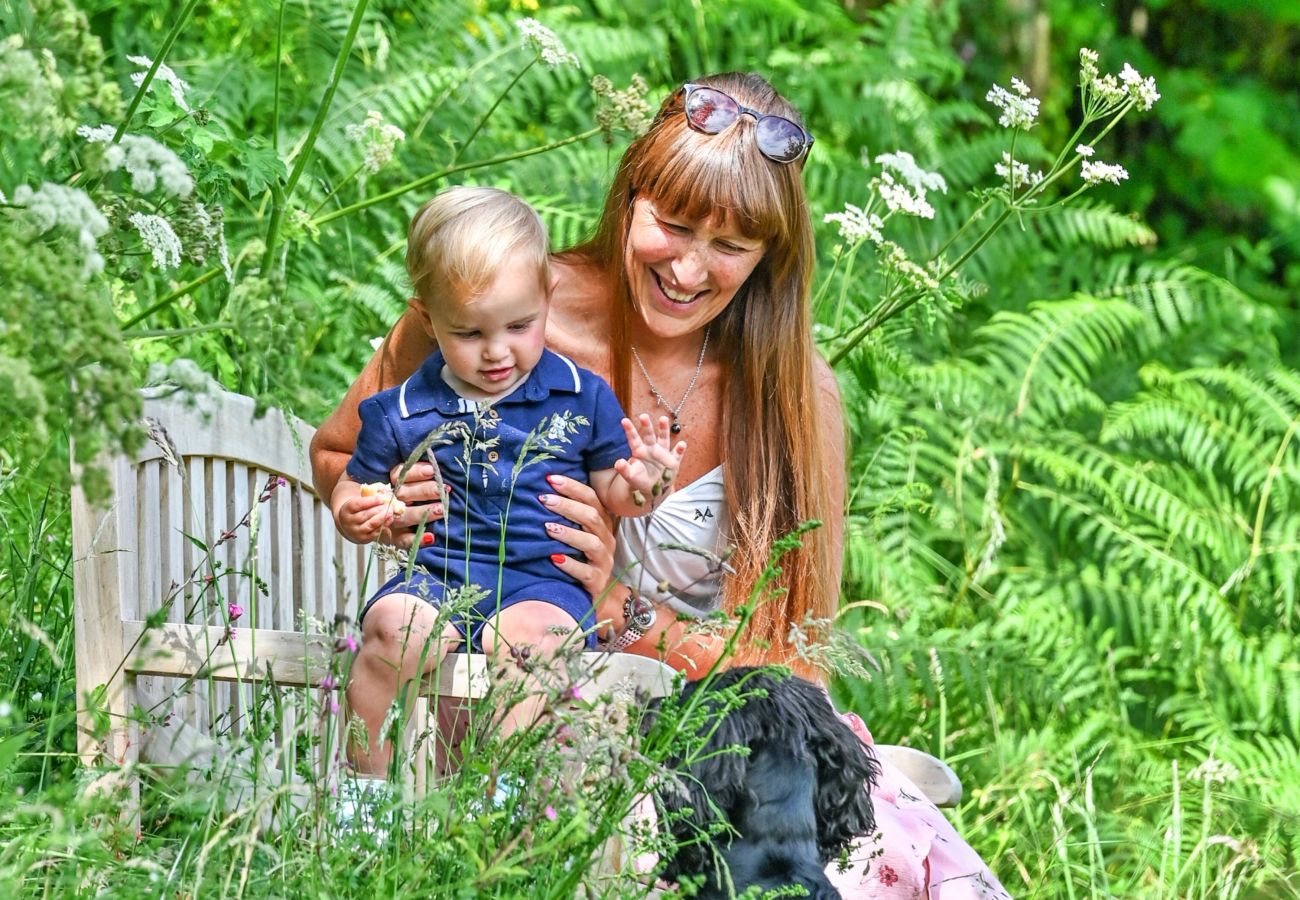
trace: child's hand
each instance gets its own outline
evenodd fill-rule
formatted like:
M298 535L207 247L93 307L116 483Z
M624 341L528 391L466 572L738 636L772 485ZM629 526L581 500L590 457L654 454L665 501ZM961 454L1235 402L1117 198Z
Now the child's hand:
M615 470L628 484L638 505L643 505L647 498L652 506L669 493L686 449L686 443L680 440L675 446L671 446L670 423L668 416L661 416L656 424L647 414L641 414L636 425L626 418L621 421L632 453L631 458L615 462Z
M335 517L338 529L343 536L353 543L363 544L375 541L396 517L405 511L405 503L393 496L390 486L380 483L360 485L359 495L348 498L339 506Z

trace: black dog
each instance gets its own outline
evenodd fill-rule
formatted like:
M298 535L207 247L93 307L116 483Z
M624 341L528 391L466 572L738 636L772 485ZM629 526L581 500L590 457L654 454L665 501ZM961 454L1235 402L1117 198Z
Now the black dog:
M696 762L683 766L680 758L668 763L677 766L675 783L660 786L655 795L660 814L679 846L660 875L673 882L685 876L704 876L699 898L725 898L755 885L765 890L802 885L813 898L840 898L823 869L840 855L854 837L874 831L874 816L868 791L878 775L878 764L865 745L835 713L825 693L814 684L772 669L739 668L724 672L711 681L688 685L672 708L708 738L703 750L690 754ZM690 698L700 690L704 691L705 721L689 717ZM661 715L674 715L664 706Z

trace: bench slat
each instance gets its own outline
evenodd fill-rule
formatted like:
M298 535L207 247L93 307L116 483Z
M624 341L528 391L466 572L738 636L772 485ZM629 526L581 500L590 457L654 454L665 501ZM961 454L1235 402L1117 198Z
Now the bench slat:
M140 677L145 675L187 677L198 674L220 681L253 681L271 673L276 683L288 687L316 687L328 673L334 653L334 636L281 630L237 628L234 640L220 646L225 627L167 623L149 630L146 642L143 621L122 622L124 644L136 647L127 660L126 670ZM663 696L671 689L674 672L657 661L633 654L582 653L583 665L592 674L578 687L585 693L598 694L612 689L624 680L632 679L652 696ZM486 695L490 686L486 658L481 654L450 654L434 676L427 679L420 692L422 696L447 696L477 699Z

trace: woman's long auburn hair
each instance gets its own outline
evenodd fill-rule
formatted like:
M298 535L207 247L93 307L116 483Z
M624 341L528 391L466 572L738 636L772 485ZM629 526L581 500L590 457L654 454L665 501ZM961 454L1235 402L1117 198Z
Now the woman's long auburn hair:
M597 267L614 287L610 368L616 394L627 409L631 398L630 318L634 313L625 258L633 199L646 195L664 212L700 222L731 215L746 236L767 242L762 260L731 302L714 321L711 342L719 357L736 366L722 381L722 427L726 498L731 515L732 574L725 579L724 608L730 611L747 602L770 557L774 542L808 520L828 521L841 512L832 505L822 434L819 391L814 375L815 352L811 330L810 287L814 253L811 225L802 183L802 161L782 165L764 158L756 146L753 117L744 116L716 136L692 130L683 112L684 90L678 90L665 101L648 131L630 145L621 160L593 238L562 255ZM824 619L834 615L838 595L829 529L822 527L804 534L801 546L781 557L781 573L742 637L736 664L781 663L810 678L820 674L810 663L796 656L788 638L792 625L802 625L808 616ZM743 105L800 122L800 114L757 74L723 73L696 80L725 92Z

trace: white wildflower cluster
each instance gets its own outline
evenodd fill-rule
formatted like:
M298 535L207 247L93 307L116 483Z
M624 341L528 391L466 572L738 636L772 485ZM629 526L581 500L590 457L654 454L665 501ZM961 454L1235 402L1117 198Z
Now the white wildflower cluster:
M363 169L373 175L393 159L397 143L405 140L405 132L395 125L384 122L381 113L370 109L364 121L358 124L350 124L345 127L345 133L348 139L363 146L364 152Z
M945 194L948 188L945 179L937 173L924 170L917 165L913 156L909 152L900 150L892 153L881 154L875 157L875 162L892 171L915 190L920 191L936 190Z
M524 18L516 21L516 25L521 35L524 47L530 49L539 54L542 62L549 68L560 68L565 66L582 67L579 58L567 49L554 32L533 18Z
M612 140L612 131L620 130L639 135L647 129L652 119L653 109L644 97L649 89L643 77L635 73L630 80L628 88L622 91L616 90L608 77L601 75L594 76L591 81L592 91L605 102L599 104L595 116L596 124L605 132L607 141Z
M168 65L162 64L158 68L148 90L152 91L154 84L160 81L168 85L173 99L177 106L186 112L191 111L185 96L190 87L187 82L178 77ZM127 56L129 61L141 66L144 70L131 75L132 82L138 89L143 82L149 69L153 66L153 60L146 56Z
M986 100L1002 111L999 121L1000 125L1006 128L1030 129L1035 123L1039 112L1040 101L1030 95L1030 88L1018 78L1013 78L1011 82L1013 92L995 84L986 96Z
M136 212L129 216L128 221L138 231L145 246L151 251L154 267L161 269L178 268L181 262L182 244L169 222L161 216Z
M160 186L165 194L182 199L189 196L194 186L193 179L185 165L174 152L154 139L140 135L124 135L118 144L110 143L116 130L112 125L104 124L96 127L80 126L76 133L92 144L105 143L105 164L108 171L124 170L130 175L133 190L141 194L149 193Z
M1076 154L1085 159L1091 158L1095 153L1095 149L1090 145L1081 143L1076 146L1075 151Z
M1096 81L1099 75L1098 63L1100 55L1094 50L1084 47L1080 51L1080 85L1085 87Z
M1122 165L1114 164L1109 164L1099 161L1084 160L1081 165L1080 174L1088 185L1095 185L1105 182L1117 185L1129 177L1129 173Z
M890 210L929 219L934 218L934 207L927 201L925 189L918 189L914 191L907 185L898 183L891 172L885 171L875 182L876 191Z
M220 388L215 380L201 369L193 360L186 358L178 358L168 363L154 362L150 364L146 377L146 383L152 385L168 384L189 395L215 395Z
M1013 189L1035 186L1042 182L1045 176L1042 171L1031 171L1027 164L1013 159L1009 153L1004 151L1002 155L1002 162L994 164L995 173L1006 181L1009 187Z
M79 248L84 253L81 277L86 279L103 271L105 261L97 248L97 238L109 231L109 222L84 191L45 181L36 191L22 184L14 191L13 204L25 207L26 214L36 225L40 233L44 234L60 227L76 235Z
M1087 48L1080 48L1080 85L1083 93L1085 109L1096 115L1104 115L1126 101L1132 100L1139 109L1147 112L1160 98L1154 78L1144 78L1126 61L1118 77L1112 74L1100 75L1097 65L1098 53Z
M1161 98L1157 90L1155 81L1153 77L1144 78L1127 61L1119 74L1119 80L1125 87L1128 94L1135 102L1139 109L1147 111Z
M1210 785L1221 785L1237 781L1240 777L1240 771L1230 763L1210 756L1190 772L1188 777L1193 780L1200 781Z
M839 213L829 213L824 216L824 222L838 224L841 238L852 245L865 239L877 244L883 240L882 228L884 223L878 215L868 213L855 205L846 203L844 211Z
M912 261L901 246L891 241L884 241L879 244L880 250L879 261L886 272L897 277L911 289L925 291L937 290L940 285L934 275L922 266Z

